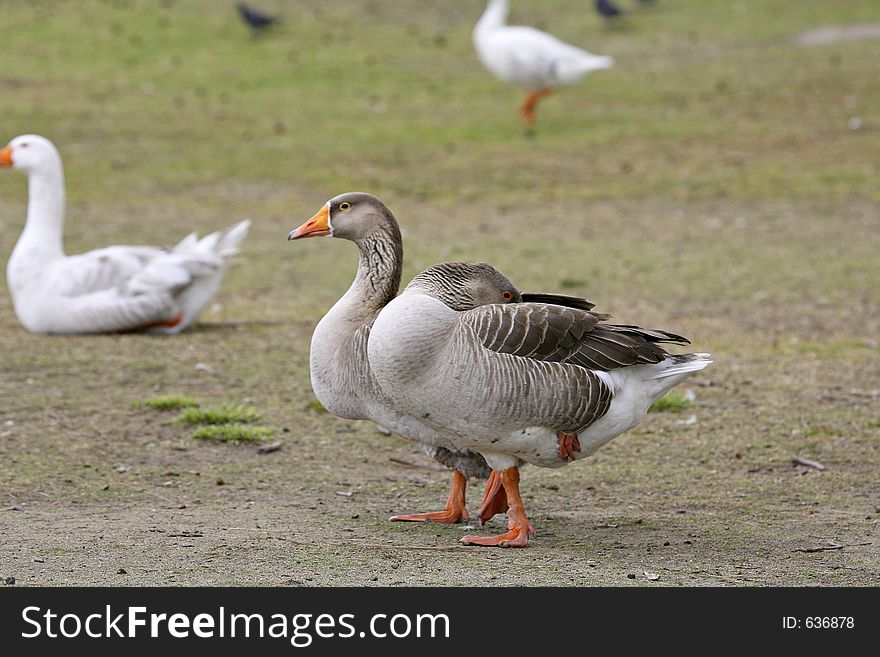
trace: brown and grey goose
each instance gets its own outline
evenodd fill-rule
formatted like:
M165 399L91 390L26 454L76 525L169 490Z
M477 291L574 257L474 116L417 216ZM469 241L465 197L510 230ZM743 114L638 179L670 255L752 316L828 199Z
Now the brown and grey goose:
M424 423L418 415L402 413L376 383L367 359L367 343L373 322L382 309L398 292L403 266L403 246L398 222L385 204L367 193L351 192L332 198L311 218L288 235L291 240L330 235L354 242L359 250L359 265L355 279L349 289L319 322L313 333L310 350L310 368L312 387L318 399L327 410L340 417L371 420L402 436L418 442L433 458L454 470L452 490L443 511L393 516L393 520L451 523L468 520L464 497L468 477L485 478L490 472L483 457L473 450L459 448L444 435ZM586 300L554 295L522 295L508 279L486 265L483 274L469 292L470 304L509 303L531 298L576 306L591 306ZM483 501L481 516L483 520L507 509L503 497L494 496Z
M509 532L495 537L465 536L463 543L511 547L525 546L532 530L519 493L519 467L525 463L555 468L589 455L610 440L642 422L651 404L689 375L711 364L707 354L671 355L660 344L689 344L685 338L668 332L608 323L610 316L583 309L533 302L475 306L465 292L485 275L482 270L458 263L432 267L415 277L402 294L384 307L374 322L368 344L369 363L376 380L400 412L416 415L459 447L480 452L498 476L493 483L503 488L509 508Z

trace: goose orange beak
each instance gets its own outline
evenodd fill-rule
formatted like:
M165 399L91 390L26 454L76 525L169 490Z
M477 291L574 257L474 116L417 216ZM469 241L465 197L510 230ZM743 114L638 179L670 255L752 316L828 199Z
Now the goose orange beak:
M12 154L12 150L11 146L6 145L0 152L0 167L13 167Z
M303 224L289 233L288 240L292 240L330 235L332 231L329 224L329 203L323 206L319 212Z

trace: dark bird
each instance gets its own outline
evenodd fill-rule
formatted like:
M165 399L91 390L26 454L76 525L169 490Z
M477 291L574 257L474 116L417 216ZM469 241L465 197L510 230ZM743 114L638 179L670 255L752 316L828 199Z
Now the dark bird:
M624 12L610 0L595 0L595 11L606 20L613 20L623 16Z
M254 36L256 36L274 24L279 20L277 16L272 16L260 11L250 8L243 2L238 2L237 6L241 19L250 27Z

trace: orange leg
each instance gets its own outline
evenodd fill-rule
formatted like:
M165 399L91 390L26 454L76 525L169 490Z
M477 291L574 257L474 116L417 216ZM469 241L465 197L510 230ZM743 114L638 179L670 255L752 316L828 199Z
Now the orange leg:
M501 482L500 474L496 471L492 470L488 479L478 515L481 525L485 523L497 514L506 513L508 509L508 504L506 494Z
M437 512L392 516L391 521L433 522L437 523L450 524L467 521L468 515L465 506L465 499L467 480L459 471L454 470L453 482L451 491L444 510Z
M574 454L581 452L581 448L577 434L568 434L562 431L557 431L557 437L559 446L558 451L560 458L564 461L574 461L575 457Z
M554 89L547 88L529 92L526 96L521 105L520 109L524 122L530 125L535 122L535 108L539 100L554 93Z
M183 314L178 314L178 315L170 319L157 322L143 326L127 330L121 331L123 333L129 333L144 332L156 328L172 328L177 326L183 319Z
M468 536L462 537L461 542L469 545L511 547L525 547L528 543L529 536L534 531L525 513L519 490L519 470L516 466L502 471L498 475L509 503L508 516L508 521L509 532L493 537Z

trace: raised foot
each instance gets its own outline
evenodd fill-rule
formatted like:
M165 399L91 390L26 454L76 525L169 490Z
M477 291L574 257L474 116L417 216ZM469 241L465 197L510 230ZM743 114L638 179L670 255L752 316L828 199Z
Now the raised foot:
M493 517L498 514L506 513L509 507L505 490L504 490L499 473L493 469L488 479L482 502L478 514L481 526Z
M557 431L558 449L558 454L563 461L573 461L576 459L575 454L581 452L581 448L577 434L568 434L562 431Z
M397 515L390 518L391 521L420 522L429 522L445 524L453 524L461 522L467 522L468 518L467 510L447 509L446 510L435 512L401 515Z

